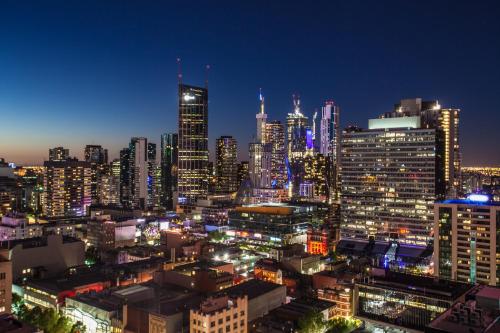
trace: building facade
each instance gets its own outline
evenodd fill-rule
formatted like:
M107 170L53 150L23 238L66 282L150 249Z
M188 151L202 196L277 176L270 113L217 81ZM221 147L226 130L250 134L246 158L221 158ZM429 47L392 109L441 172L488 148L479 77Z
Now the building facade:
M443 196L438 184L442 178L440 158L436 152L438 143L435 129L420 128L420 117L402 117L395 119L376 119L370 122L370 130L345 131L342 138L341 201L341 238L367 239L373 238L377 241L397 240L403 243L425 246L432 240L431 235L433 224L433 202Z
M216 191L219 193L230 193L238 190L238 186L237 151L237 141L231 136L222 136L216 140Z
M446 200L435 204L434 225L434 274L440 278L454 280L461 282L486 284L494 286L500 286L500 264L499 260L500 248L500 203L488 200L488 196L470 195L469 199L455 200Z
M87 210L91 203L91 179L92 173L90 163L73 159L68 159L64 161L48 161L44 162L45 169L44 181L43 204L42 210L44 215L49 217L60 216L83 216L87 215Z
M224 295L209 298L203 302L198 310L190 310L190 333L231 332L239 333L243 332L247 332L248 300L247 296L232 298Z
M163 206L167 209L171 210L175 207L173 206L174 199L173 195L177 190L177 175L178 153L178 137L177 133L164 133L161 137L161 166L162 188L162 197L161 201Z
M178 141L179 145L178 158L178 203L180 206L194 204L197 198L202 198L207 196L208 192L208 169L207 167L209 158L208 149L208 90L205 88L179 84L179 93L178 97L179 105L178 132Z

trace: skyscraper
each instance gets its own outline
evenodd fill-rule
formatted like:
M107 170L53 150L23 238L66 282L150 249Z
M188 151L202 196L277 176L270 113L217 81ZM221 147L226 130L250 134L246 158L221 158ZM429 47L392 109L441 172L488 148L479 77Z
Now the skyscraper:
M144 209L146 207L148 194L148 148L147 139L142 137L133 137L129 145L130 156L129 159L130 198L129 199L131 207Z
M157 147L155 143L148 142L147 147L147 195L146 206L149 208L158 208L160 204L160 196L159 196L161 189L161 179L159 171L160 171L156 156L157 156Z
M102 176L106 173L104 169L107 167L108 159L108 153L107 149L103 149L101 145L86 145L84 152L85 161L91 164L91 169L92 174L91 179L91 195L93 204L97 203L101 200L99 196L101 192L99 188L101 184L101 180Z
M178 130L179 147L178 158L178 203L181 205L190 205L195 203L196 199L206 197L208 193L208 174L207 165L209 156L208 153L208 90L204 88L186 85L180 83L178 94L179 109Z
M90 163L69 158L63 161L45 161L44 165L46 169L44 177L44 182L43 205L42 210L44 215L49 217L60 216L86 216L87 210L91 203L91 168Z
M252 185L255 188L271 188L271 144L253 143L249 143L249 174Z
M436 153L440 141L434 128L421 128L419 116L392 119L370 119L368 131L356 129L344 131L342 139L341 184L341 238L366 239L371 237L379 241L398 240L403 243L422 246L426 246L430 242L433 220L433 205L435 200L443 196L444 192L439 185L443 173L440 167L440 156Z
M340 108L332 101L326 101L324 106L322 108L322 115L320 127L320 145L319 150L322 155L324 155L328 163L327 174L328 184L328 194L330 201L338 200L339 192L339 179L338 175L340 166L339 165L340 139L339 120Z
M177 133L164 133L161 137L161 161L162 197L161 202L165 208L170 210L174 208L173 203L173 194L177 189L177 175L178 153L178 137Z
M287 148L288 158L291 160L304 157L307 151L307 124L308 118L302 114L300 106L300 99L294 95L293 101L294 107L294 113L288 113L287 120ZM312 131L310 130L311 141L312 139ZM312 146L312 140L311 143Z
M283 124L279 121L272 121L266 124L265 133L265 141L271 145L271 165L270 169L271 187L276 188L282 188L286 185L287 178L285 160L286 156L285 139L285 130Z
M216 191L219 193L229 193L237 191L239 185L237 181L238 176L237 161L237 141L231 136L222 136L216 140Z
M259 96L260 106L259 111L256 115L257 125L257 131L256 142L264 144L266 143L266 137L265 135L267 118L267 114L265 113L265 109L264 96L262 95L262 91L259 92Z
M130 148L125 148L120 151L120 202L123 207L131 207L130 200L130 196L131 192L130 191L131 184L130 165Z
M498 261L498 257L500 253L500 203L493 201L486 195L473 194L464 199L456 199L437 202L434 207L434 275L443 278L472 284L479 283L500 286L500 267Z
M240 186L242 182L248 178L249 176L249 162L247 161L241 161L238 165L238 186Z
M452 108L443 108L438 101L424 101L420 98L414 98L410 99L404 99L395 105L394 110L381 116L381 118L393 118L413 116L417 116L421 118L421 126L424 128L435 128L440 142L438 154L443 155L442 166L444 172L444 185L446 189L446 196L449 198L456 198L461 192L461 157L459 139L459 119L460 109Z
M69 158L69 149L66 149L62 147L54 147L56 148L49 149L49 161L63 161Z

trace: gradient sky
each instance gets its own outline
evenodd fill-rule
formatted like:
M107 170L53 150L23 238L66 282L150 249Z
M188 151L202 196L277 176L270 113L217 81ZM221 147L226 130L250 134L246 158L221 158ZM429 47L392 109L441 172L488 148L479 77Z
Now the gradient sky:
M500 18L499 1L162 1L3 1L0 5L0 156L18 163L39 163L48 158L48 148L59 145L69 148L71 154L81 157L85 144L100 144L109 149L111 157L116 157L132 136L144 136L159 144L161 132L176 131L177 114L176 57L182 57L184 83L203 84L205 63L212 66L209 79L209 121L210 147L213 152L215 137L231 134L237 138L241 157L246 157L248 144L255 132L255 114L258 110L258 90L261 86L266 97L268 118L283 120L292 107L291 94L300 93L304 112L309 115L327 99L334 99L341 107L341 124L367 126L367 119L389 110L401 98L419 97L439 100L443 106L461 108L461 140L464 165L500 165Z

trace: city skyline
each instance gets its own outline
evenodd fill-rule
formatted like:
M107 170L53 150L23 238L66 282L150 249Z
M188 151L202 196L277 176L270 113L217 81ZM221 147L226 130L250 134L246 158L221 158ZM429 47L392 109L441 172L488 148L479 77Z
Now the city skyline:
M161 133L175 132L177 121L177 57L181 57L184 83L202 86L205 79L205 65L210 64L209 148L212 161L215 153L215 139L222 135L232 135L239 143L239 159L247 160L247 148L255 135L248 123L252 122L259 107L259 88L263 89L268 117L285 122L286 114L293 111L292 94L300 94L303 113L311 119L315 109L320 110L326 100L333 100L342 108L341 129L352 124L367 128L367 119L391 110L393 104L404 98L421 97L425 100L438 100L443 106L462 109L461 138L464 165L499 165L500 155L491 153L500 137L494 126L500 119L494 101L500 86L498 68L495 64L500 55L500 47L493 39L500 31L496 18L500 8L494 1L465 5L453 2L428 5L430 10L423 12L417 4L388 2L383 6L357 3L345 4L320 3L304 8L296 1L287 5L258 3L236 5L229 17L224 5L193 3L171 8L165 4L137 7L132 4L70 5L65 6L26 4L9 2L3 7L1 23L9 48L0 53L4 71L0 79L0 109L3 115L0 138L0 151L6 160L22 164L42 164L48 157L48 149L62 145L82 160L85 145L98 144L109 150L110 159L117 158L131 137L145 137L159 146ZM178 29L183 17L190 17L189 23ZM225 18L219 25L210 25L210 21ZM38 57L28 57L34 51Z

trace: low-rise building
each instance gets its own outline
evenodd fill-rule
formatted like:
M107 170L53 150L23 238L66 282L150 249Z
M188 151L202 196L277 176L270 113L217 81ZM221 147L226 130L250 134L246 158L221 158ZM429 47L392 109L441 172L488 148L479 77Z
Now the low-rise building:
M12 291L12 263L9 259L7 250L2 249L0 252L0 315L12 312L11 311Z
M70 237L65 237L61 235L50 235L46 236L0 243L0 247L9 251L9 257L12 264L12 278L15 282L22 278L39 277L52 277L62 273L69 268L83 265L85 257L85 245L81 240Z
M427 277L411 275L376 269L372 269L371 276L364 281L355 283L354 299L356 316L384 322L417 330L423 330L431 321L458 301L465 301L465 294L472 289L472 285Z
M500 288L488 286L478 286L467 294L465 301L458 302L434 319L425 329L425 333L489 333L500 332Z
M202 302L198 310L190 310L190 333L200 333L223 332L233 333L247 332L248 299L247 296L237 297L233 298L226 295L212 296Z

